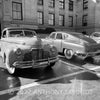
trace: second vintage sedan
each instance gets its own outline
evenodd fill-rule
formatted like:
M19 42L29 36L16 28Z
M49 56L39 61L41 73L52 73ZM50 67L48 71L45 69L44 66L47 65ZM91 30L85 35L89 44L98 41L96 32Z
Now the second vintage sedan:
M54 46L50 45L43 45L43 44L40 38L37 37L36 33L33 29L16 27L11 27L13 28L5 28L2 32L2 34L0 42L1 55L6 66L5 66L8 71L10 74L14 74L16 68L31 68L29 67L33 68L46 67L50 68L51 67L55 64L58 59L57 54L57 50Z
M67 59L71 59L74 55L76 56L80 56L84 59L88 57L92 57L96 55L99 55L100 53L100 44L97 44L96 41L95 41L92 39L83 35L82 33L72 32L63 32L60 31L56 32L52 32L47 38L43 39L44 43L49 44L51 44L56 47L59 53L63 53Z
M100 43L100 32L94 32L90 35L90 39L91 38L97 42L98 43Z

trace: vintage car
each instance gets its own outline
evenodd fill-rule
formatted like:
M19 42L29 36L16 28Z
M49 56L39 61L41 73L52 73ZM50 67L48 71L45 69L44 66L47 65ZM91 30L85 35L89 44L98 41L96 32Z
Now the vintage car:
M49 36L44 39L43 40L44 44L51 44L57 48L58 52L64 54L67 59L70 59L74 56L78 56L83 58L84 60L89 57L92 58L94 57L92 56L99 55L100 53L100 44L97 44L96 41L95 41L92 39L83 35L82 33L72 32L63 32L59 31L57 32L52 32Z
M100 43L100 32L94 32L90 35L90 39L91 38L97 42L98 43Z
M0 42L1 55L6 66L6 68L10 74L14 74L16 68L35 68L44 67L49 68L51 67L57 62L58 58L57 54L57 50L54 46L50 45L43 45L43 44L40 38L39 39L36 33L33 29L26 28L10 27L12 28L8 27L10 28L5 28L2 32L2 34Z

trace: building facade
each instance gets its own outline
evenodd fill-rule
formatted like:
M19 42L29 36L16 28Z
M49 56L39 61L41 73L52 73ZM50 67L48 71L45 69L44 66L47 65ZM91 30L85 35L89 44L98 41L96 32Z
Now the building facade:
M36 28L40 28L44 29L50 27L50 28L54 28L56 30L75 30L75 26L74 21L75 10L74 1L72 0L0 0L0 9L1 7L0 19L1 29L3 29L5 27L14 27L18 26L27 27Z
M94 31L100 31L100 17L99 19L100 11L100 4L99 2L100 0L0 0L0 26L1 30L5 27L29 27L34 29L38 29L54 28L55 30L70 31L76 31L85 33L89 34Z
M76 31L85 33L86 34L90 34L95 31L100 31L100 16L99 18L100 14L100 0L76 0L76 4L75 2L76 6L76 23L77 21L76 26Z

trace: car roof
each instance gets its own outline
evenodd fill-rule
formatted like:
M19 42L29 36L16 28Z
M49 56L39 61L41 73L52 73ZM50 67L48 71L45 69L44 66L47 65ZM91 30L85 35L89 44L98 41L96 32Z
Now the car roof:
M82 33L70 31L55 31L59 33L63 33L74 34L82 34Z
M8 28L4 28L4 30L17 30L15 29L20 30L30 30L34 31L34 29L30 28L17 27L6 27Z

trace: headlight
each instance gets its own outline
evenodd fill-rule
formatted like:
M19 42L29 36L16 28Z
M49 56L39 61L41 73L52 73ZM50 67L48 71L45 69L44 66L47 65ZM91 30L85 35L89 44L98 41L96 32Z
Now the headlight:
M57 55L57 51L56 47L52 46L51 50L52 54Z
M15 49L14 48L14 52L18 55L21 55L22 54L22 50L19 48Z

